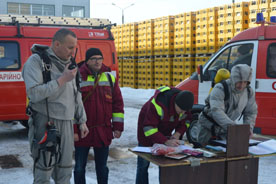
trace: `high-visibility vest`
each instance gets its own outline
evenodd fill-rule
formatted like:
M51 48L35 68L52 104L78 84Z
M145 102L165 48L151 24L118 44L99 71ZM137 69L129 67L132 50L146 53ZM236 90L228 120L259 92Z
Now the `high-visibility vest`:
M104 72L98 77L100 77L98 82L98 86L110 86L112 88L115 84L115 80L116 82L115 76L108 72ZM80 85L81 88L90 86L94 86L95 84L96 78L92 75L88 75L86 81L82 81ZM112 113L112 121L115 122L119 122L124 123L124 113L119 112L116 112ZM111 80L110 82L108 75L110 76ZM112 85L111 83L112 81Z

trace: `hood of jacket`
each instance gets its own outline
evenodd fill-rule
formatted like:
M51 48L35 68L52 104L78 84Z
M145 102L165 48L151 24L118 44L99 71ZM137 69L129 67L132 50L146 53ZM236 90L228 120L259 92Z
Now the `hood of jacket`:
M70 59L66 61L63 60L58 57L54 52L51 47L44 45L34 44L31 49L32 53L40 53L44 51L46 51L47 52L49 57L51 60L51 62L53 62L59 70L59 71L63 72L64 69L67 64L71 62Z
M235 84L238 82L243 81L247 81L249 86L250 83L252 78L252 68L246 64L239 64L237 65L236 65L232 68L231 73L230 80L232 88L236 93L238 91L236 90L235 89Z

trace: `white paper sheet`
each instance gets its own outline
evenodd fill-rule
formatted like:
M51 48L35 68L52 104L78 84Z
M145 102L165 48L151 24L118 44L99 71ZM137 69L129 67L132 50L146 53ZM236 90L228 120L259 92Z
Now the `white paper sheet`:
M276 153L276 140L272 139L267 141L262 142L255 146L250 146L249 149L249 153L256 155L262 155Z
M144 147L138 146L133 148L130 150L137 152L151 153L151 148L153 147Z

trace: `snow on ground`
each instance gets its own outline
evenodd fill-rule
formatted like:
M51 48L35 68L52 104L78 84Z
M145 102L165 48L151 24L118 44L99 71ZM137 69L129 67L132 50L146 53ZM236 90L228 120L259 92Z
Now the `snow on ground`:
M136 166L136 156L127 150L137 145L137 120L141 106L153 95L154 90L149 90L126 88L121 88L125 105L125 130L123 133L121 138L114 140L110 148L110 156L108 160L109 171L109 183L112 184L135 184ZM15 183L20 184L32 183L33 178L32 175L32 161L29 150L29 144L27 138L27 130L19 124L13 125L0 122L0 156L11 154L16 155L23 165L23 168L0 169L0 184L11 184ZM276 180L276 156L266 157L260 158L259 173L259 184L273 184ZM96 184L95 167L93 160L89 160L86 169L86 178L87 184ZM159 183L158 176L158 167L151 163L149 171L149 179L151 184L155 184ZM70 182L73 183L73 177ZM89 152L93 155L93 151ZM51 184L55 183L51 181Z

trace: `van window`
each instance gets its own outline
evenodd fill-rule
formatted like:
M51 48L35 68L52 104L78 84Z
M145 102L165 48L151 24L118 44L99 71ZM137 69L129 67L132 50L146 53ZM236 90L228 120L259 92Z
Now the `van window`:
M250 66L251 66L252 55L253 51L253 44L243 44L241 45L236 45L228 48L221 53L212 63L204 74L204 80L209 81L213 81L217 71L221 68L225 68L231 71L232 67L238 64L246 64Z
M271 44L268 48L267 61L267 74L269 77L276 78L276 43Z
M15 42L0 42L0 70L16 70L20 68L19 50L18 44Z

